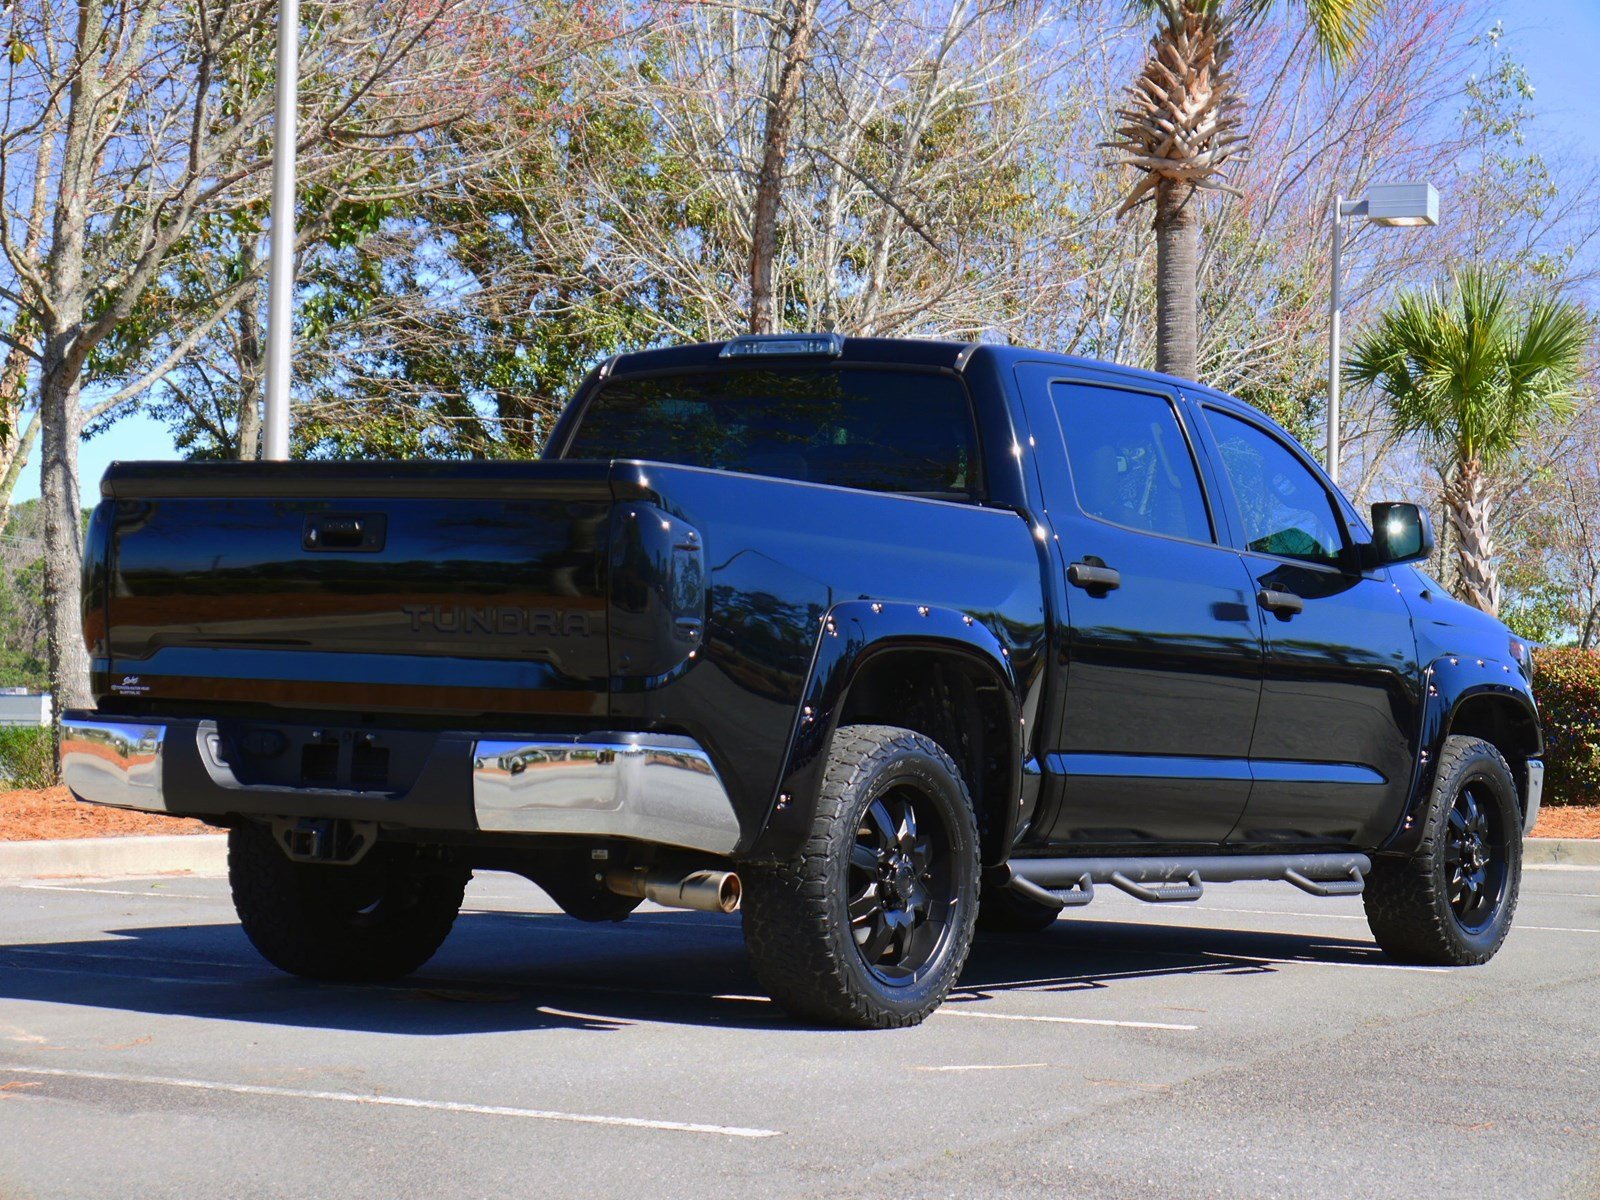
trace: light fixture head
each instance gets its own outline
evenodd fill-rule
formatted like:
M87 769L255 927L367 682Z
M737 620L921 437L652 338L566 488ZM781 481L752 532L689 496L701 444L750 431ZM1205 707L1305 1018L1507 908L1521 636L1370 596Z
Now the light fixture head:
M1375 184L1369 187L1364 198L1366 219L1376 224L1399 227L1436 226L1439 218L1438 193L1429 182L1409 182L1405 183Z

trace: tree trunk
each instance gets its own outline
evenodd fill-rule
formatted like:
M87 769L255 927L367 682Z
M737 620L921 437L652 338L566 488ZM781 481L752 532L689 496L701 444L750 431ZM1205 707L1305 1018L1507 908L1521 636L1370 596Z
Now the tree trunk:
M752 206L750 274L751 299L749 332L757 334L777 332L777 322L773 279L777 244L777 219L782 196L784 166L788 153L791 124L800 98L800 88L812 36L818 0L795 0L791 22L775 34L774 42L783 41L776 77L767 94L761 158Z
M13 348L8 351L0 371L0 533L4 532L9 522L10 499L17 479L31 449L37 422L36 414L23 424L23 399L26 389L29 360L23 353Z
M40 420L39 413L34 410L8 458L0 459L4 466L0 473L0 534L4 533L9 524L11 512L11 500L21 474L38 439Z
M240 331L239 342L239 407L236 455L240 461L252 461L261 458L262 392L261 385L264 378L264 346L253 290L242 301L239 310Z
M1153 224L1157 243L1157 369L1164 373L1192 380L1197 379L1198 340L1197 277L1199 262L1199 201L1196 187L1164 178L1157 186L1156 213Z
M1457 598L1491 615L1497 615L1500 603L1500 587L1493 559L1494 547L1490 524L1493 510L1493 503L1480 461L1468 459L1458 463L1444 497L1455 541L1459 578L1456 594Z
M57 715L66 708L91 706L88 655L82 638L80 573L83 554L84 529L79 492L78 457L82 419L79 402L78 373L52 347L42 372L40 403L42 432L41 482L45 551L44 580L50 684Z

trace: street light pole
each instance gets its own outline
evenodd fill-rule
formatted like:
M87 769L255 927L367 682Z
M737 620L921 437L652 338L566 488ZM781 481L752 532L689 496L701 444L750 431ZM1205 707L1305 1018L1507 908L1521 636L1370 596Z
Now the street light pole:
M1332 207L1332 237L1328 372L1328 395L1326 421L1326 470L1336 486L1339 482L1340 457L1341 381L1340 359L1341 325L1341 259L1343 244L1343 221L1345 202L1342 195L1335 195Z
M264 422L264 459L285 461L289 456L289 399L291 375L291 332L294 278L299 8L298 0L279 0L277 29L275 111L271 211L271 229L267 363Z
M1415 227L1438 224L1438 192L1427 182L1371 185L1364 198L1349 200L1335 194L1331 210L1332 239L1329 323L1328 380L1328 401L1326 417L1326 469L1331 480L1338 485L1340 472L1342 270L1341 265L1346 217L1360 216L1374 224L1395 227Z

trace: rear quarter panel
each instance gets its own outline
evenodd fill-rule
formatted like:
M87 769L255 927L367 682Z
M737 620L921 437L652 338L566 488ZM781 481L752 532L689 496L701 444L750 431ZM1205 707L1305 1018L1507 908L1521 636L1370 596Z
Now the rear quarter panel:
M622 724L689 734L709 750L735 801L747 844L766 823L797 722L805 718L801 703L830 611L844 602L875 601L942 608L971 616L1009 656L1019 691L1031 694L1042 668L1044 609L1041 580L1043 550L1023 516L1012 511L651 463L618 464L613 479L619 497L644 500L697 528L704 539L709 608L704 645L685 670L657 680L617 680L612 713Z

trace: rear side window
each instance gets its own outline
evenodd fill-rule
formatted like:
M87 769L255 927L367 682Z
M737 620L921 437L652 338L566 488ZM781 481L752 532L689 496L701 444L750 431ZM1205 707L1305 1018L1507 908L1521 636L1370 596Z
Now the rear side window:
M1135 530L1204 542L1213 540L1210 521L1194 460L1170 402L1156 395L1095 386L1059 383L1051 387L1062 429L1079 506L1088 515Z
M1342 530L1329 495L1312 471L1278 440L1255 425L1208 407L1205 414L1215 437L1244 522L1247 549L1291 559L1337 564L1344 545Z
M889 370L765 368L735 369L610 381L588 402L565 458L638 458L849 487L954 499L972 499L977 493L978 445L965 390L957 379L942 375Z

